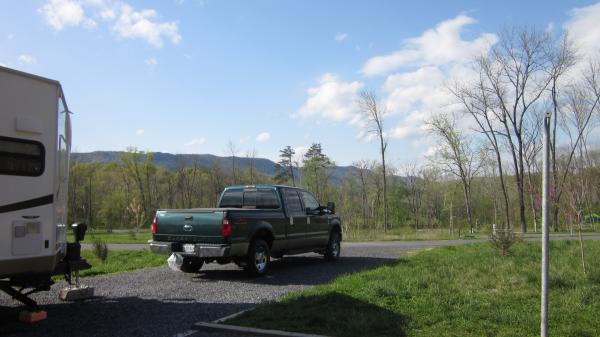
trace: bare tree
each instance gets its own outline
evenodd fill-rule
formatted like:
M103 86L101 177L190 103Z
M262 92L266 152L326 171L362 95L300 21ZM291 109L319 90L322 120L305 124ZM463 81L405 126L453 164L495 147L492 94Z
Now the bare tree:
M361 207L363 223L363 226L367 227L368 223L367 217L368 207L367 180L367 176L369 169L370 163L366 160L362 160L352 163L357 169L356 173L359 179L361 190Z
M536 172L541 172L538 167L538 163L537 159L539 154L542 149L542 140L540 136L540 130L542 130L543 114L538 114L534 116L535 122L532 124L535 126L527 130L529 134L525 137L526 141L524 148L524 158L526 166L527 180L527 185L528 189L533 220L534 222L534 231L537 232L538 228L538 212L541 212L541 193L538 187L534 176Z
M197 156L195 159L192 168L187 168L183 156L177 155L178 166L176 170L177 188L181 195L181 200L183 208L191 208L193 203L193 198L197 191L197 184L200 177L200 169Z
M559 111L561 106L562 96L562 90L565 75L576 63L576 51L566 36L564 36L557 48L553 49L551 55L551 61L552 66L550 74L550 83L549 87L552 110L552 125L550 147L550 155L552 174L552 187L553 191L550 194L552 198L553 210L553 229L558 232L558 213L559 209L558 205L560 201L556 189L559 182L559 174L557 164L557 146Z
M384 222L384 231L387 231L388 227L388 212L387 189L387 177L385 157L387 146L387 142L384 125L384 118L385 110L380 105L374 92L368 90L364 90L359 95L359 106L362 112L366 115L369 126L369 132L374 135L379 139L380 147L380 152L382 164L383 190Z
M422 181L421 177L422 175L422 168L418 167L415 163L411 163L406 166L404 171L405 179L405 183L407 190L407 198L408 202L409 210L414 221L415 231L418 230L419 226L422 208L422 198L423 194Z
M236 165L236 154L238 150L237 148L231 139L230 139L227 144L227 150L231 155L232 174L232 178L233 184L237 184Z
M450 91L455 97L463 110L472 117L476 124L476 130L485 136L488 141L495 158L497 166L501 189L503 194L504 208L504 226L507 230L512 228L510 218L509 198L504 175L504 171L501 153L502 150L500 140L502 133L498 129L497 124L493 118L493 114L491 111L493 105L489 87L486 83L483 67L486 64L483 57L478 60L478 65L479 75L474 83L467 85L461 85L457 83Z
M493 102L491 110L503 129L503 138L507 145L512 160L517 188L517 194L519 205L519 218L521 231L526 233L527 227L525 210L524 187L524 148L526 129L531 126L526 124L528 115L537 108L537 103L541 101L551 81L549 74L552 69L551 56L554 42L548 32L538 30L534 28L515 28L502 34L499 42L487 57L482 58L480 64L483 71L485 81Z
M246 153L246 157L249 161L249 172L250 184L255 184L256 169L256 165L255 161L256 161L257 152L255 148L253 148L251 152L249 149Z
M590 63L587 71L582 75L583 81L575 85L570 86L566 93L566 102L559 111L560 122L562 131L566 134L569 140L569 147L562 175L557 175L554 186L555 192L554 200L555 204L554 216L557 223L558 215L558 206L564 191L564 186L567 178L571 170L572 163L577 150L583 145L589 126L593 120L593 118L597 118L600 111L600 62Z
M461 182L467 218L471 233L474 233L473 219L471 203L471 185L474 178L481 166L481 156L477 151L473 149L472 142L456 127L456 119L454 115L444 114L440 114L432 118L427 124L431 132L440 139L440 147L438 152L438 156L445 171L456 176Z
M139 199L138 203L143 212L144 216L140 221L144 221L147 223L152 213L155 209L156 201L157 193L155 193L157 189L156 176L156 168L153 163L153 153L145 153L134 148L130 148L127 152L121 153L120 160L123 170L123 178L131 181L135 191Z

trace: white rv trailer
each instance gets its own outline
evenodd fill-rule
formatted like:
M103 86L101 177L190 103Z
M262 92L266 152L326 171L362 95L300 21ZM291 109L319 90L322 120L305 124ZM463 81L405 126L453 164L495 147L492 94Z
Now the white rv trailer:
M68 180L71 137L70 114L59 82L0 66L0 289L29 305L36 305L33 301L25 299L20 291L15 291L13 287L47 290L52 283L50 276L79 268L68 263L66 257L79 259L79 247L69 253L66 234Z

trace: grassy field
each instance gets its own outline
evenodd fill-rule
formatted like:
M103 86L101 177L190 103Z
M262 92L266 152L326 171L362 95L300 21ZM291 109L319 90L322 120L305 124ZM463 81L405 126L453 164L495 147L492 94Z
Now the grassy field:
M479 238L487 238L489 233L481 231L475 237L466 235L468 231L462 230L462 236L459 237L458 232L450 233L448 229L420 229L416 231L412 228L403 226L391 229L386 233L381 232L381 230L354 230L344 235L344 241L354 242L359 241L411 241L434 240L468 239ZM109 233L103 231L89 232L86 236L84 243L92 243L96 237L110 244L118 244L145 243L152 238L151 232L146 228L138 233L124 231ZM527 233L526 237L536 237L541 235L541 233ZM553 235L568 235L570 232L561 232L559 233L550 233ZM597 232L584 232L583 235L597 235ZM68 234L68 241L74 241L72 233Z
M87 270L81 271L80 275L84 277L94 276L115 273L130 271L145 268L162 266L166 265L166 256L154 254L147 250L143 250L139 251L109 251L107 260L103 262L96 257L92 251L82 251L82 257L86 259L92 266L92 268Z
M152 233L148 230L143 230L138 233L132 232L119 232L115 233L99 232L91 232L87 233L85 239L82 243L93 243L94 239L98 238L109 244L122 244L141 243L145 243L152 238ZM73 242L74 238L71 232L68 235L68 241Z
M364 230L359 230L355 229L349 233L345 233L344 240L347 241L410 241L433 240L443 240L460 239L457 232L451 234L448 229L420 229L415 231L413 228L405 227L398 227L388 230L385 234L381 229L377 230L370 229Z
M513 256L501 257L487 242L470 245L442 248L419 253L394 264L339 278L332 283L289 295L277 302L263 305L255 310L227 322L229 324L340 336L539 336L540 276L540 247L538 243L519 243L512 248ZM600 329L600 242L585 241L588 270L586 276L582 271L578 241L551 242L550 334L554 336L597 336Z

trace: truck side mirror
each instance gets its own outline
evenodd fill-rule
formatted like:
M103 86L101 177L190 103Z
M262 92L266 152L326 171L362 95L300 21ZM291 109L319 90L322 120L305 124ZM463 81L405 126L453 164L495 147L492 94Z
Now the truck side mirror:
M331 214L335 214L335 203L333 202L328 202L327 205L327 209Z
M85 234L86 234L87 226L85 223L76 223L71 225L72 228L74 233L75 241L78 242L84 240Z

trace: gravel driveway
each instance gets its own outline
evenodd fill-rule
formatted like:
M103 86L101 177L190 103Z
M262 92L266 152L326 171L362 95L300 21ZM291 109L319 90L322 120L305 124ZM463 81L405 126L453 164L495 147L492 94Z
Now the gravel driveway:
M341 260L327 263L319 254L309 254L287 257L273 261L269 275L262 278L250 278L233 264L223 265L213 264L205 265L199 274L183 274L164 267L84 279L84 284L95 287L96 298L82 302L70 303L59 302L57 292L64 284L54 285L52 291L38 294L34 297L48 313L48 319L35 324L29 325L18 322L16 318L22 307L2 293L0 297L0 336L172 336L189 330L192 324L198 321L211 321L254 306L258 303L275 299L286 293L326 282L344 274L395 261L399 256L413 250L474 242L461 240L448 241L349 243L343 243ZM192 336L211 336L196 333Z

